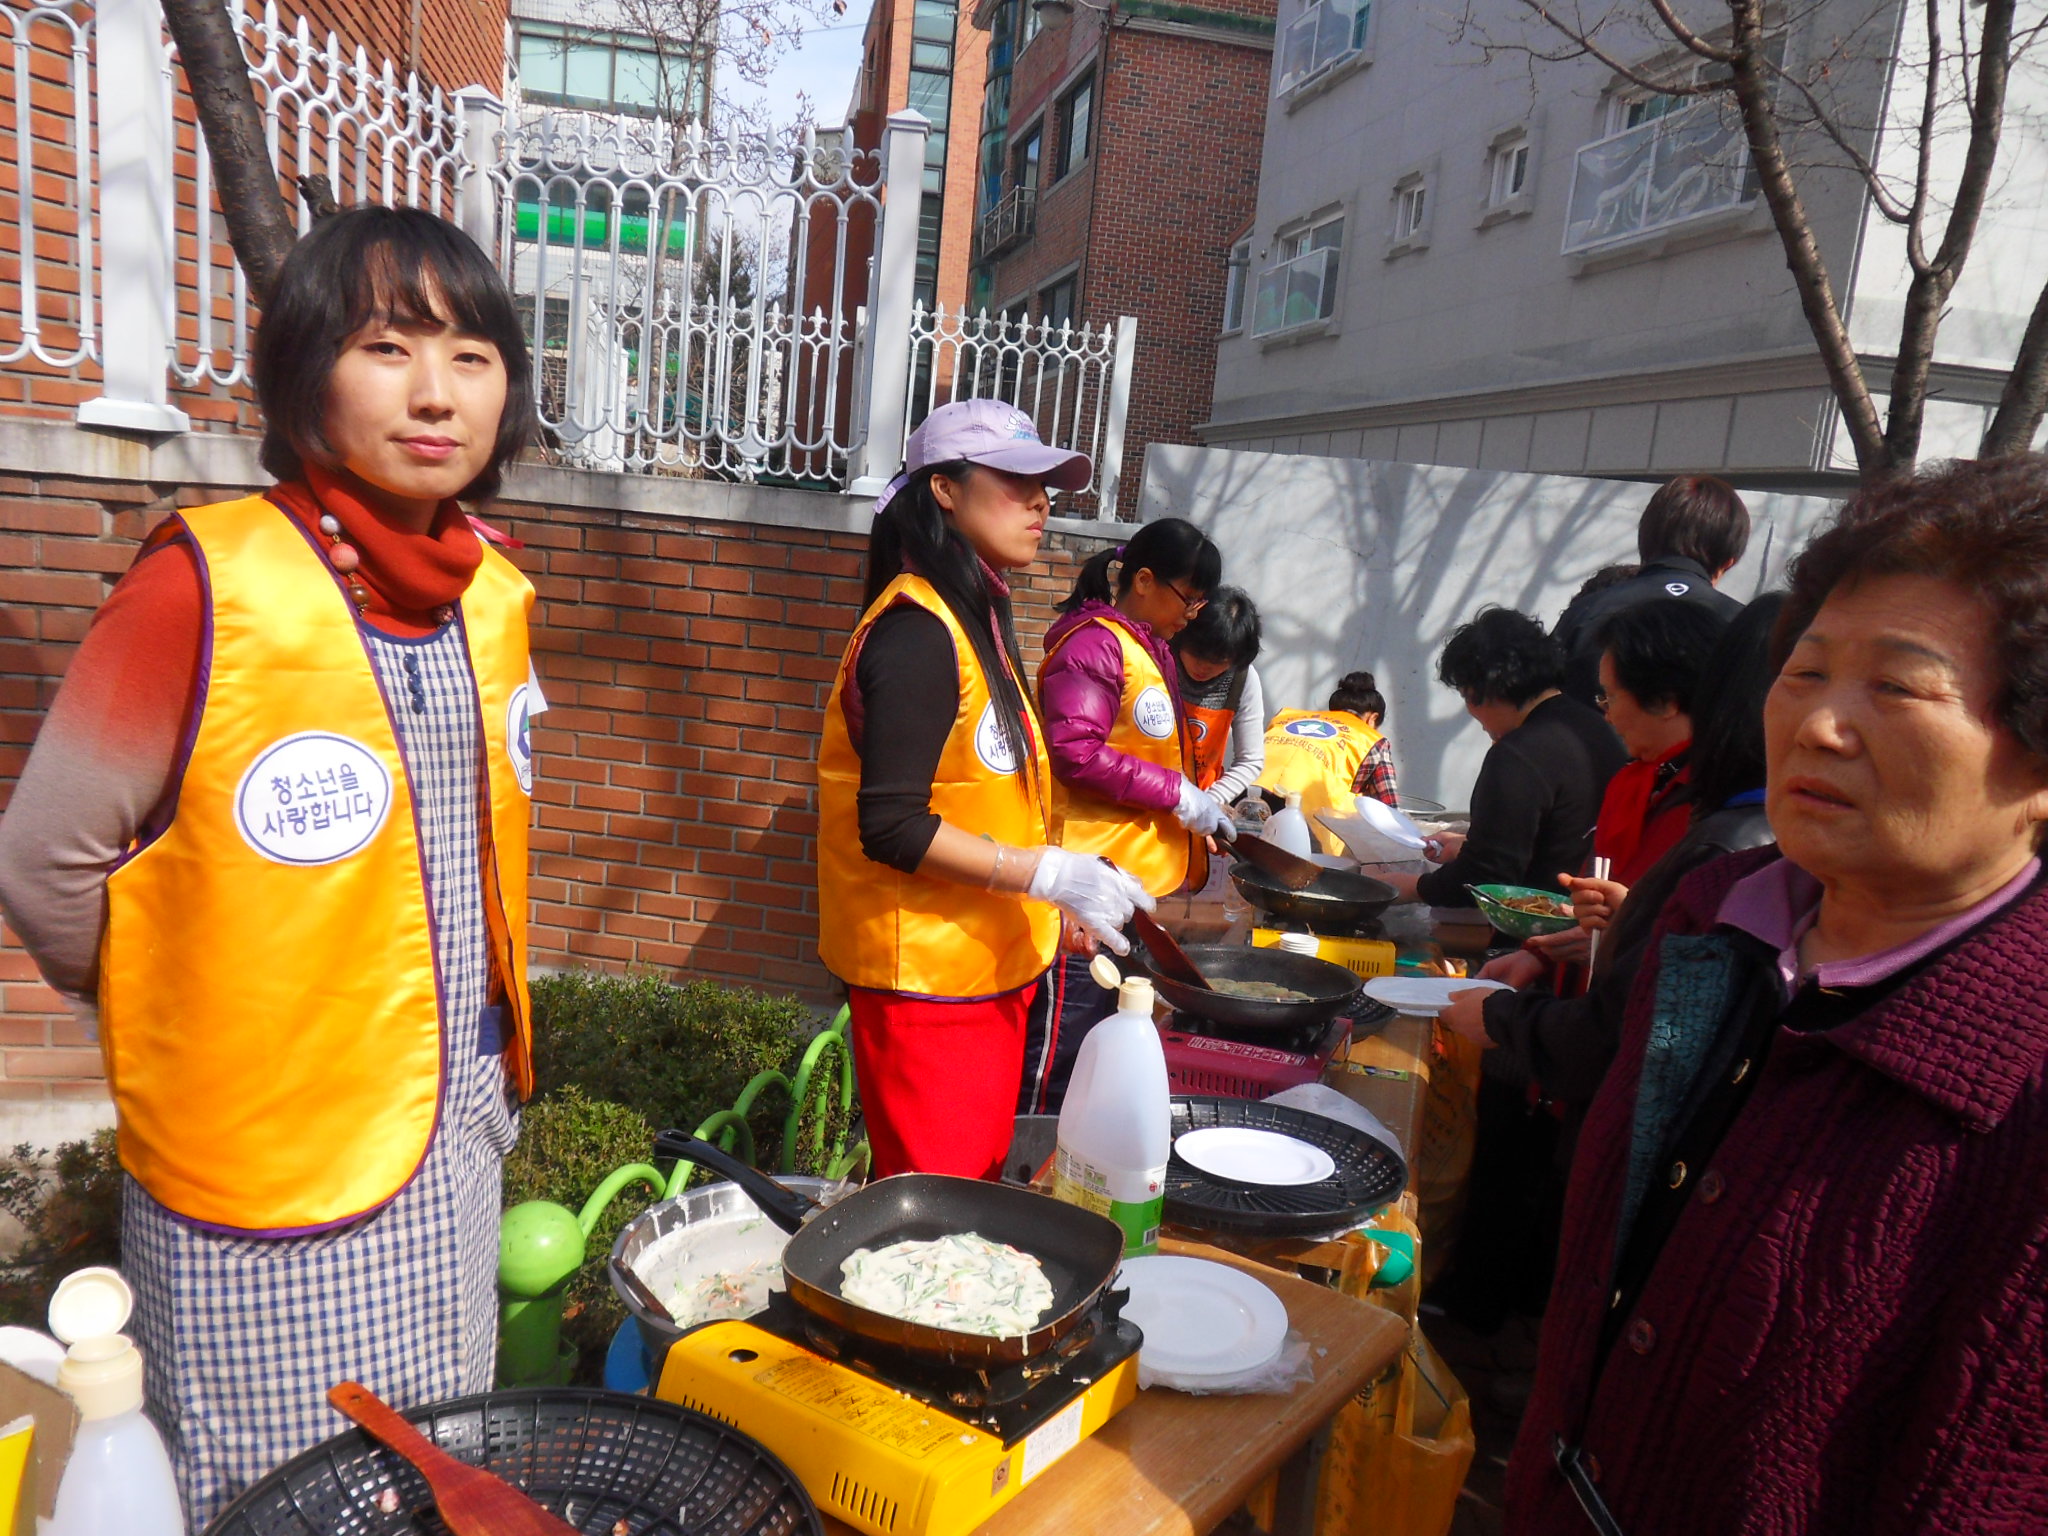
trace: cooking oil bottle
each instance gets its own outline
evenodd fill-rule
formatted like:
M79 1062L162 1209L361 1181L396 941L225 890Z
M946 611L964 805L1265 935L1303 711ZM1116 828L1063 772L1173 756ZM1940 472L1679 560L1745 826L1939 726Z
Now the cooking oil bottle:
M1170 1089L1162 1042L1153 1022L1154 990L1149 978L1132 978L1119 983L1117 1012L1095 1025L1082 1042L1059 1119L1052 1194L1110 1217L1125 1231L1125 1256L1156 1253L1171 1140Z

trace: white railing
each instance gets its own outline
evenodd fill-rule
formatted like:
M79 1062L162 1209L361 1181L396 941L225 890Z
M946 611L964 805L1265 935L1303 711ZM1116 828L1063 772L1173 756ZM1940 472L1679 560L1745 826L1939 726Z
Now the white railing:
M1282 94L1303 85L1337 63L1363 50L1370 19L1370 0L1320 0L1285 28L1281 41L1278 89Z
M1137 328L1133 316L1096 328L961 311L925 310L921 304L913 311L911 412L918 420L937 405L968 398L1001 398L1029 414L1046 444L1087 452L1093 461L1093 480L1078 494L1096 496L1096 515L1107 520L1117 516L1123 443Z
M1758 196L1741 123L1717 102L1707 100L1583 146L1576 155L1563 247L1567 255L1656 232L1703 216L1752 204Z
M982 217L979 229L979 256L985 260L1029 236L1035 231L1036 187L1016 186L1007 191Z
M1261 271L1255 298L1253 332L1255 336L1272 334L1311 323L1328 315L1339 252L1336 248L1327 247L1307 251Z
M476 86L450 96L280 14L276 0L226 0L243 42L273 161L304 230L312 218L292 182L309 172L326 176L338 201L418 205L455 219L495 256L528 320L550 450L572 465L649 473L705 474L877 492L901 462L915 368L924 393L977 377L990 342L959 318L912 313L927 121L913 112L890 117L880 151L858 151L813 134L723 138L642 119L525 109ZM215 202L212 167L155 0L10 3L0 132L15 135L0 165L0 366L98 381L103 393L75 408L80 423L159 434L190 428L174 390L214 395L247 383L253 303ZM1111 505L1131 354L1084 330L1064 339L1037 329L1007 377L1047 398L1046 430L1092 445ZM1090 382L1108 355L1114 384Z

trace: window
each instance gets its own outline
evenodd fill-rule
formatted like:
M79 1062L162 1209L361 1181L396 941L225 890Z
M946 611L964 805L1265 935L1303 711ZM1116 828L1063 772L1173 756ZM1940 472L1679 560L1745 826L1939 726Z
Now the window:
M1341 214L1305 222L1275 240L1275 263L1260 273L1253 318L1254 335L1269 335L1329 319L1334 312L1339 258L1345 222Z
M1041 290L1039 297L1039 315L1048 333L1055 334L1063 327L1076 320L1077 275L1071 275Z
M1036 0L1025 0L1022 9L1021 31L1019 49L1028 44L1043 30L1043 18Z
M1019 141L1012 154L1012 184L1017 187L1034 190L1038 187L1043 139L1043 122L1033 125Z
M1061 99L1058 105L1058 150L1053 180L1064 179L1089 156L1092 124L1092 106L1093 84L1092 78L1082 82Z
M1284 95L1318 78L1338 64L1363 52L1370 23L1370 0L1317 0L1285 27L1279 46L1278 91Z
M1414 177L1397 187L1395 195L1396 204L1394 237L1397 242L1410 242L1426 231L1428 211L1428 185L1425 178Z
M1247 238L1237 242L1231 249L1226 264L1226 281L1222 330L1226 334L1237 332L1243 328L1245 306L1249 283L1249 272L1251 257L1251 240Z
M1502 139L1495 144L1491 157L1491 171L1488 204L1494 207L1505 205L1522 194L1527 187L1531 147L1527 134L1517 133Z
M519 20L517 48L522 96L534 103L629 115L682 115L701 118L704 110L704 71L686 58L672 53L666 61L641 37Z

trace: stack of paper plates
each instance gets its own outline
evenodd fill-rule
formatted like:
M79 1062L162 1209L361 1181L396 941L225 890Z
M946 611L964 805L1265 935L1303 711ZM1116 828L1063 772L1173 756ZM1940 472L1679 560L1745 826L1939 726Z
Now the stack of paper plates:
M1141 1383L1192 1391L1221 1391L1240 1385L1271 1365L1285 1346L1289 1323L1284 1304L1264 1284L1232 1266L1191 1257L1157 1255L1125 1259L1118 1283L1131 1291L1123 1315L1137 1323L1145 1335L1140 1355Z

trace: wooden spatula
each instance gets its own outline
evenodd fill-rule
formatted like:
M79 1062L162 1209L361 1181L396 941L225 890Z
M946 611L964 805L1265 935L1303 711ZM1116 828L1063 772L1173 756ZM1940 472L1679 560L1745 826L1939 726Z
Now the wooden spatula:
M1268 874L1288 889L1297 891L1307 889L1323 874L1322 867L1259 837L1239 838L1227 833L1218 833L1215 837L1237 856Z
M1203 990L1214 990L1175 939L1152 915L1141 908L1133 911L1132 927L1166 978Z
M524 1493L485 1470L465 1464L438 1447L367 1388L353 1381L331 1387L327 1398L335 1408L414 1466L425 1477L444 1523L455 1536L580 1536L576 1529L545 1510Z

